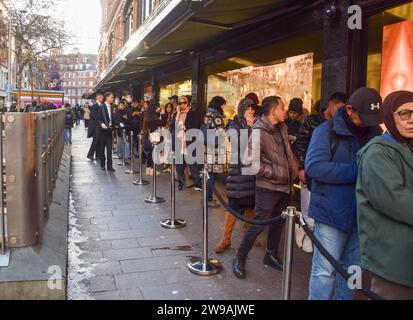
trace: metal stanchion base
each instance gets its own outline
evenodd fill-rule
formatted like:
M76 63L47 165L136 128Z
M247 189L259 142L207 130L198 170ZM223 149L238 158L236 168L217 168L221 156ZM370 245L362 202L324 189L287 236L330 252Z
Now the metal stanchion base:
M5 254L3 255L2 256L0 252L0 267L8 267L10 263L10 250L6 250Z
M164 203L165 201L165 199L158 197L150 196L146 198L143 200L147 203L154 204Z
M118 166L127 166L123 163L118 163Z
M149 182L144 180L136 180L138 181L134 181L133 184L137 186L140 186L149 185Z
M223 267L219 260L210 260L206 263L204 262L202 258L193 258L188 264L188 268L190 272L196 275L205 276L210 276L218 274L222 271L223 271Z
M128 170L124 172L126 173L124 174L133 174L131 175L135 174L139 174L139 171L134 171L134 172L130 170Z
M186 227L187 224L185 220L181 219L171 220L173 219L164 219L166 220L162 220L160 223L163 228L170 229L179 229L185 227Z

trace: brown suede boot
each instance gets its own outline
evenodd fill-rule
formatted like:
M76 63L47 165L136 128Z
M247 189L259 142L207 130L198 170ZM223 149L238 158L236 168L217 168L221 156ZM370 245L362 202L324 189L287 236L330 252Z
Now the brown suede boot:
M237 220L234 216L227 212L225 216L224 229L222 237L220 241L215 248L215 252L219 254L224 252L229 248L231 247L231 239L233 230Z
M255 214L254 210L250 209L246 209L245 212L245 217L250 220L253 220L255 216ZM243 230L243 234L245 234L247 231L249 227L249 224L245 223L244 226Z

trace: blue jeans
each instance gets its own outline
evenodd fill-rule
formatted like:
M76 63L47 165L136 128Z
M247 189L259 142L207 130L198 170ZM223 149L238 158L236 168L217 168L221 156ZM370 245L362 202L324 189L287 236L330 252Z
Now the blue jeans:
M72 142L72 129L68 128L66 128L65 131L65 142Z
M310 285L310 293L309 300L353 300L355 295L355 290L350 290L346 281L338 274L336 275L334 268L321 254L317 249L315 249L312 266ZM316 223L315 228L315 236L325 248L336 260L340 262L341 266L347 271L349 267L354 265L361 266L361 258L360 247L357 229L354 230L351 235L343 232L335 228L320 223Z
M218 175L217 173L209 173L209 178L207 192L207 198L208 202L212 201L213 197L213 190L211 186L210 185L214 186L215 187L216 182Z
M119 158L123 158L124 153L125 155L125 157L128 158L130 157L130 147L128 142L125 135L125 137L118 137L118 156Z

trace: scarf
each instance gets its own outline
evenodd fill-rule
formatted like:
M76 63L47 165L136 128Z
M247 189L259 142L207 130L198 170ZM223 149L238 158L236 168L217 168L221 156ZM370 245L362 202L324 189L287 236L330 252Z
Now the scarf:
M187 117L188 114L191 109L192 108L188 105L186 109L182 110L179 106L177 113L176 120L176 127L178 128L177 133L177 137L180 142L182 147L181 154L187 154L186 133L186 129L185 125Z
M394 113L403 105L407 103L413 103L413 92L407 91L397 91L392 93L387 97L383 103L381 111L384 119L384 122L389 133L396 141L402 144L407 145L413 154L413 140L410 140L402 136L398 130L395 121L395 117Z

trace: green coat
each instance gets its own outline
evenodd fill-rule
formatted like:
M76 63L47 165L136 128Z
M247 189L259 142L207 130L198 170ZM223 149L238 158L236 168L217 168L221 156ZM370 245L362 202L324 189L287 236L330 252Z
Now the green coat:
M359 174L356 193L358 210L359 233L362 257L362 267L367 270L389 281L399 284L413 287L413 154L408 147L384 137L376 137L358 153Z

